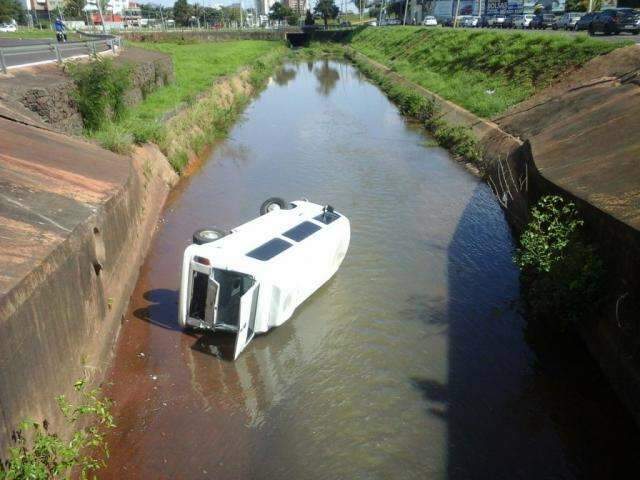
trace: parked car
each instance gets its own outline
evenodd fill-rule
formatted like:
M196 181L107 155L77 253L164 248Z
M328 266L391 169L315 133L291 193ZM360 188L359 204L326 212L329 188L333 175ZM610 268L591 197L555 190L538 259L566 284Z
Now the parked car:
M437 26L438 24L436 17L432 16L426 16L422 21L422 25L427 26Z
M486 14L481 16L480 17L478 24L478 27L487 28L489 27L489 23L491 16Z
M554 30L559 29L570 30L574 30L576 24L584 14L580 12L567 12L560 17L556 22L556 23L553 27Z
M469 28L473 28L478 27L480 22L480 18L479 16L469 15L470 16L465 16L463 21L462 22L461 26Z
M630 8L620 8L616 9L608 9L601 12L594 18L589 28L589 34L593 35L597 33L602 33L606 35L617 34L624 32L628 32L634 34L640 33L640 14L636 11Z
M502 28L504 23L506 19L506 15L497 15L489 18L489 25L487 25L491 28Z
M529 29L543 29L552 28L556 23L556 17L552 14L536 14L529 24Z
M512 15L508 15L502 25L502 28L515 28L515 17L517 16Z
M15 25L11 24L0 24L0 32L6 33L10 33L16 32L17 29Z
M584 14L576 23L573 29L577 31L585 30L589 30L591 24L594 18L596 17L597 13L593 12Z
M439 24L446 27L452 27L453 25L453 17L442 17L437 19Z
M529 28L530 23L534 16L533 14L526 14L522 15L517 15L513 17L513 22L514 28L526 29Z

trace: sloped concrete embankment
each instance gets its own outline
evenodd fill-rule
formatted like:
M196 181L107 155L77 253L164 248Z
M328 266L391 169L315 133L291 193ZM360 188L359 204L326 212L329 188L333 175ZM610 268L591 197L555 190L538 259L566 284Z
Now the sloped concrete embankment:
M101 381L127 304L168 191L178 178L159 148L153 144L137 147L131 158L116 155L91 144L43 128L29 118L15 113L0 103L0 273L0 441L0 459L6 452L13 431L24 418L40 421L47 419L53 431L66 434L54 397L62 393L73 399L73 384L78 378L88 377L96 383ZM258 72L248 68L228 77L220 78L191 105L185 105L165 118L169 132L166 148L168 155L184 152L192 162L217 130L216 122L239 112L283 54L277 51L262 61Z
M630 46L591 60L577 71L568 73L564 79L491 121L483 119L415 84L361 54L350 50L349 55L378 69L390 78L434 100L439 108L441 117L448 125L470 127L478 141L484 161L477 166L494 191L515 231L520 231L527 222L529 207L545 194L559 194L574 201L580 209L592 239L599 247L599 253L605 262L608 276L608 291L601 292L606 301L604 314L582 325L581 334L621 398L640 423L640 315L640 230L640 60L640 46Z
M82 132L82 119L74 97L75 85L73 81L65 72L64 68L51 64L15 70L0 79L0 101L16 115L26 116L34 122L39 122L48 127L65 133L78 134ZM133 48L127 48L114 58L116 65L130 65L132 69L131 84L125 95L125 102L128 106L137 104L150 92L173 81L174 75L171 57L162 53Z
M582 331L583 336L616 390L640 424L640 253L640 46L633 45L591 60L582 68L529 100L514 107L494 120L502 129L526 140L522 153L525 160L534 170L527 194L532 200L546 193L557 193L574 200L585 219L591 237L599 247L599 254L606 263L608 291L602 293L606 300L604 313L593 322L585 322Z
M26 418L49 422L51 430L65 434L68 426L63 424L54 399L63 393L73 400L73 383L80 378L101 379L127 302L167 193L177 177L162 154L153 146L140 147L131 158L116 155L91 144L47 130L0 118L0 291L0 450L0 455L6 454L13 430Z

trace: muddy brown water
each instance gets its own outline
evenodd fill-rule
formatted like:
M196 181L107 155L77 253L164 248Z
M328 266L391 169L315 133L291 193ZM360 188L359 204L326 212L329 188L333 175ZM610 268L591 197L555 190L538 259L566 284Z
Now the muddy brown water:
M110 434L111 458L102 478L322 479L561 478L612 478L638 466L638 433L589 358L578 346L560 345L529 330L520 314L518 273L512 262L513 240L502 213L488 188L456 163L419 128L404 121L393 104L350 65L331 60L285 65L206 162L173 193L142 271L120 336L106 391L115 401L116 430ZM219 358L215 337L179 331L176 318L181 255L196 228L212 225L230 229L256 216L261 201L275 195L332 204L350 218L352 225L351 249L338 273L306 302L285 325L255 339L235 363Z

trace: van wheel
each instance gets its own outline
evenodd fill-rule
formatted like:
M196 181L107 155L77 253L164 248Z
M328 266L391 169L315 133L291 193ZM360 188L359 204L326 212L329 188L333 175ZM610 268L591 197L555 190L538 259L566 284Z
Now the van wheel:
M227 232L214 228L204 228L196 231L193 235L193 243L199 245L213 242L227 235Z
M260 210L260 215L264 215L272 211L278 210L286 208L286 202L281 198L277 197L273 197L268 199L261 205Z

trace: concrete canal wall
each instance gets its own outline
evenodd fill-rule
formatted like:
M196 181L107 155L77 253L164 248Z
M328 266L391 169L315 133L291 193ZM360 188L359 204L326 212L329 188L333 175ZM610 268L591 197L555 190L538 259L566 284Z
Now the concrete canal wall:
M580 209L591 237L599 247L599 254L606 263L608 291L602 293L606 299L605 312L596 319L581 325L581 335L621 397L640 425L640 369L637 362L640 349L640 321L637 314L640 305L640 156L640 46L630 46L593 59L577 71L492 120L483 119L406 79L384 66L352 50L348 54L358 61L364 61L382 72L390 79L434 100L440 111L440 117L447 125L470 127L482 151L483 161L476 165L492 187L516 232L526 224L528 208L544 194L559 194L574 201Z
M161 153L153 146L140 147L131 158L116 155L86 142L2 117L0 121L0 261L0 424L0 455L6 454L12 431L26 418L40 421L47 419L53 431L64 433L68 426L62 423L55 400L56 395L64 394L73 399L73 383L80 378L101 379L127 303L166 196L177 177Z
M120 324L166 197L178 177L161 151L153 144L137 147L131 157L117 155L77 138L66 136L53 130L36 115L9 102L0 101L0 276L0 440L0 459L6 454L13 430L26 418L41 422L46 419L54 432L64 435L69 425L63 423L54 398L62 393L73 401L73 383L80 378L89 378L95 385L102 380ZM167 119L167 127L172 129L169 152L181 145L194 157L211 111L231 111L256 92L258 78L267 78L269 66L263 64L264 70L251 79L251 69L244 69L232 76L219 78L193 105L185 106Z

